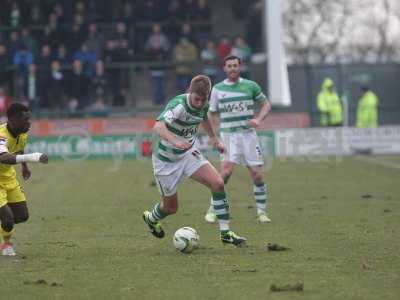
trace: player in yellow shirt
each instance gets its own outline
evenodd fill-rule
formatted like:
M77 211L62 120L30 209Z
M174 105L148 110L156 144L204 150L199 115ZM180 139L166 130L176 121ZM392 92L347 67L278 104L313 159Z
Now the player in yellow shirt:
M24 222L28 220L29 216L25 195L17 179L15 168L12 166L20 162L22 166L22 177L26 180L30 178L31 174L26 162L35 162L48 163L48 155L40 153L23 154L28 137L27 133L30 128L30 122L31 114L29 108L19 103L12 103L7 111L7 123L0 125L0 214L1 226L0 231L3 238L3 243L1 244L2 254L6 256L14 256L16 255L12 244L10 240L15 224Z

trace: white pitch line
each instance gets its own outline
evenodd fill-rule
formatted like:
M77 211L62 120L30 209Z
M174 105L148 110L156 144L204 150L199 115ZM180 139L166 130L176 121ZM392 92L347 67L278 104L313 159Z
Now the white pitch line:
M393 162L391 162L376 158L363 156L355 156L356 159L360 161L374 164L390 168L400 170L400 164Z

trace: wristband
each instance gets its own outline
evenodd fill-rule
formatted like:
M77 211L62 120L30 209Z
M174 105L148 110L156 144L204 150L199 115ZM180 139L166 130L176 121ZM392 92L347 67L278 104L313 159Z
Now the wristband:
M31 162L38 162L40 161L40 157L44 154L40 153L32 153L28 154L16 155L16 163Z

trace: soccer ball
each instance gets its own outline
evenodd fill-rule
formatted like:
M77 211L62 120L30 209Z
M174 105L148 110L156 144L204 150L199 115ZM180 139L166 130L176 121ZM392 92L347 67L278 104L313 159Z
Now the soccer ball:
M190 253L192 252L199 247L199 240L200 242L199 236L195 229L194 229L190 227L182 227L176 231L174 235L173 240L174 247L178 250L183 253Z

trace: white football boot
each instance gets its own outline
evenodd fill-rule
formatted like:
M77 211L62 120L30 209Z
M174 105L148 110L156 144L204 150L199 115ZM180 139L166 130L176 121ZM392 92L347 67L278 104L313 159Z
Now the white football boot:
M210 206L204 218L207 223L215 223L217 218L216 219L216 215L212 206Z
M2 255L5 256L15 256L16 254L12 244L10 243L3 243L2 245L1 243Z

